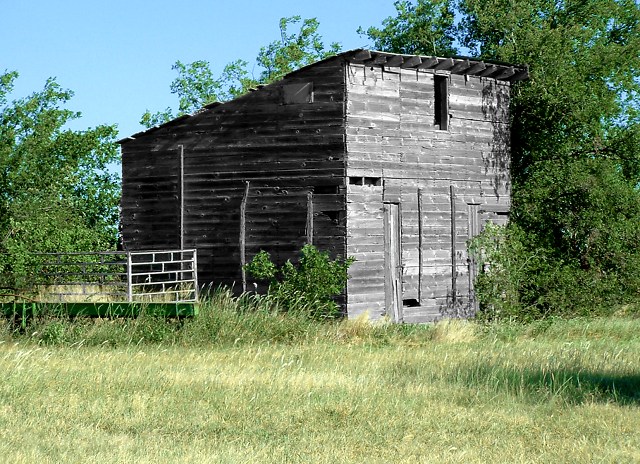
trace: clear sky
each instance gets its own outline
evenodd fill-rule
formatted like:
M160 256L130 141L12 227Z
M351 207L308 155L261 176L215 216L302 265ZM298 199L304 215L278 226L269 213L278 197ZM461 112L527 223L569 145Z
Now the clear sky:
M177 60L188 62L202 59L210 62L216 76L228 62L241 58L253 63L260 47L279 38L278 22L281 17L299 15L303 18L316 17L320 23L319 32L326 44L340 42L344 50L368 46L368 39L357 34L358 27L379 26L383 19L394 14L393 0L261 0L183 0L178 2L163 0L111 0L107 1L75 0L0 0L0 71L14 70L20 73L11 99L16 99L42 89L48 77L55 77L60 85L76 93L66 108L83 113L81 118L71 128L81 130L101 124L117 124L122 138L143 129L138 122L146 108L154 112L168 107L177 107L177 99L170 94L169 85L177 75L170 67Z

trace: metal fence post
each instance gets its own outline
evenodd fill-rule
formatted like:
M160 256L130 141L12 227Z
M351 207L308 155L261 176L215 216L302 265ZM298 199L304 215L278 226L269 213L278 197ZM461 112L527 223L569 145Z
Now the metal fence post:
M193 270L194 288L194 297L195 301L198 301L198 296L199 290L198 286L197 267L197 249L193 249L193 257L192 266Z
M127 252L127 298L129 303L133 302L132 301L133 292L132 271L132 259L131 252Z

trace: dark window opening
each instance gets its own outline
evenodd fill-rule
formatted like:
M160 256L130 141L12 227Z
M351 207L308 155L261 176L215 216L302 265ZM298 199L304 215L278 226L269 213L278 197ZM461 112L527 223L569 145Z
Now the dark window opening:
M417 307L421 305L417 299L403 299L403 306L410 307Z
M314 99L313 85L312 81L307 83L296 83L288 84L283 86L283 102L285 105L296 104L313 103Z
M448 130L449 110L448 87L448 77L446 76L434 75L434 91L435 113L435 125L441 130Z
M340 225L341 221L344 216L345 215L343 211L322 211L319 213L325 216L335 225Z
M321 186L314 186L313 189L313 193L316 194L337 194L339 193L338 189L340 188L336 185L325 185Z
M370 186L382 186L382 181L381 177L349 177L349 185Z

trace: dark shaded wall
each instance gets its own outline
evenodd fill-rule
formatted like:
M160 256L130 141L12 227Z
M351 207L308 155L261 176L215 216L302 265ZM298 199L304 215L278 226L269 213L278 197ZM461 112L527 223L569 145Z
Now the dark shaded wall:
M125 249L149 249L172 248L180 245L180 204L184 205L183 239L185 248L198 248L199 282L241 286L241 208L245 197L245 253L247 262L261 249L267 250L278 264L295 257L312 229L314 244L336 256L345 256L344 223L345 219L344 158L344 60L338 57L303 69L276 83L266 86L233 101L206 109L196 115L168 124L122 144L123 168L122 232ZM184 198L180 199L180 149L184 154Z

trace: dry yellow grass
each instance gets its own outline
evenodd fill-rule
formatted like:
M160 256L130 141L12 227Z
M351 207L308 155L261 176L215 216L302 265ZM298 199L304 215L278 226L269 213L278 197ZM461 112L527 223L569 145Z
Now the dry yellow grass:
M478 325L467 320L455 319L445 319L436 324L433 333L433 338L435 341L452 343L466 343L471 342L477 339Z
M11 463L221 462L292 463L472 463L505 462L511 463L640 462L640 398L633 388L640 384L640 340L633 336L640 324L636 321L617 323L561 324L538 334L508 327L488 329L456 322L443 323L409 337L396 337L379 346L367 340L378 335L368 332L362 320L329 329L334 334L296 344L264 343L252 345L190 348L182 346L131 346L121 349L82 346L46 347L8 340L0 344L0 437L0 457Z

